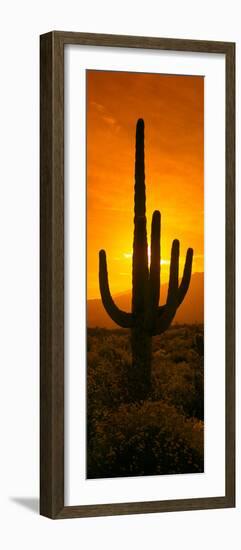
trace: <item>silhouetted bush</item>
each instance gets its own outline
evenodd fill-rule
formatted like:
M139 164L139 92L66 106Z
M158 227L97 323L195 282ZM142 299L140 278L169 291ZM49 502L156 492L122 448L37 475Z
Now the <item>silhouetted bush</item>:
M169 405L162 401L154 402L146 401L140 404L121 405L117 411L104 410L101 420L96 423L95 435L90 443L90 459L88 463L88 477L94 478L105 477L132 476L189 473L195 473L203 471L203 423L192 418L188 420L176 410L174 406Z
M204 409L203 360L196 345L196 335L203 336L203 327L186 325L181 327L172 327L164 334L153 339L152 388L149 399L138 404L130 402L129 388L131 367L131 351L128 333L123 330L88 329L87 350L87 402L88 424L87 428L88 440L88 477L108 477L203 472L203 413Z

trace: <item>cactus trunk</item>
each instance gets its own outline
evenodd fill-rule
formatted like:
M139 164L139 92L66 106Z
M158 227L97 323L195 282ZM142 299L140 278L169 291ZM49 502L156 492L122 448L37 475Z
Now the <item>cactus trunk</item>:
M169 327L176 313L177 309L184 299L189 287L191 276L193 251L190 247L187 252L182 280L179 287L179 241L175 239L172 245L170 267L170 273L167 300L165 305L159 306L160 292L160 247L161 218L159 210L153 213L151 231L151 255L150 268L148 264L148 249L146 223L146 201L144 155L144 121L139 118L136 128L135 182L134 197L134 229L132 275L132 310L129 314L119 309L114 302L109 289L106 254L102 249L99 254L99 275L100 291L103 304L110 317L121 327L131 329L132 365L128 378L129 388L129 394L132 400L141 400L147 397L151 388L151 359L152 337L162 333Z
M131 372L129 374L129 397L131 401L142 400L148 395L151 389L151 357L152 341L151 336L149 336L141 322L131 330L131 338L132 360Z
M150 388L151 366L151 338L146 329L148 321L147 317L148 313L149 287L148 250L146 223L146 207L145 184L144 153L144 124L143 120L139 120L136 129L135 181L134 198L134 230L133 253L132 278L132 314L134 322L131 332L132 362L132 372L130 376L132 383L132 389L131 394L134 400L137 395L140 399L145 397Z

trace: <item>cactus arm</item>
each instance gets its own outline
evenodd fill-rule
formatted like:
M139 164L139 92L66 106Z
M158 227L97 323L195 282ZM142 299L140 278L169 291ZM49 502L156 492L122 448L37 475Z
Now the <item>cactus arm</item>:
M193 249L189 248L187 251L184 269L182 280L178 290L178 304L180 305L184 299L189 287L190 282L191 278L192 267L193 255Z
M132 275L132 312L134 313L143 312L146 305L146 295L149 275L148 270L147 238L146 225L146 205L145 182L144 157L144 121L139 118L136 128L136 143L135 166L134 210L134 229L133 252Z
M155 211L152 216L151 235L151 250L150 273L150 307L157 308L159 304L160 294L160 230L161 216L159 211Z
M172 245L171 260L169 282L168 292L166 305L158 307L155 325L152 331L152 336L157 335L167 330L175 316L178 307L184 299L189 287L191 277L193 253L193 249L189 248L187 252L183 275L180 286L178 286L178 275L179 253L179 240L174 240Z
M169 282L167 298L167 305L173 307L177 307L178 301L178 284L179 262L179 252L180 246L179 242L176 238L172 243L171 258L170 267Z
M105 309L113 321L123 328L132 328L132 314L123 311L117 307L112 298L109 287L107 266L106 255L105 251L101 250L99 253L99 284L102 301Z
M158 311L155 324L152 328L151 335L154 336L159 335L166 331L169 327L176 313L176 308L165 305L166 306L161 306L161 312L158 307Z
M152 335L156 335L160 334L166 330L170 325L175 315L178 305L178 282L179 260L179 250L180 246L179 241L175 239L172 244L171 257L170 267L169 282L166 305L158 308L154 325L152 328Z

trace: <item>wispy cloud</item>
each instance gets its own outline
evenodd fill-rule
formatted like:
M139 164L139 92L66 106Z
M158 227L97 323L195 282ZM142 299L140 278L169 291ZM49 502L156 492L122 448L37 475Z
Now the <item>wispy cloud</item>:
M106 115L102 117L105 122L110 125L113 126L116 124L117 124L117 123L116 119L110 116L106 116Z
M110 115L105 106L100 103L93 101L90 102L90 103L98 113L101 117L104 122L108 125L115 129L117 132L120 128L120 127L116 118Z
M104 106L101 104L94 101L91 101L90 104L99 112L104 112L105 110Z

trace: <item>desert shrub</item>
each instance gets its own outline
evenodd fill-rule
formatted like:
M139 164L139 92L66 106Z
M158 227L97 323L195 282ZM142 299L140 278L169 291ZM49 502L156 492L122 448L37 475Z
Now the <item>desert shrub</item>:
M203 368L203 363L198 355L191 361L187 362L185 361L177 363L173 361L169 355L161 361L154 357L152 369L152 395L154 400L163 400L169 404L172 404L184 414L189 417L195 417L203 421L204 413L204 391Z
M109 408L111 409L119 407L121 403L128 401L128 389L127 378L130 367L131 359L128 340L126 336L110 335L101 332L98 340L95 335L90 339L89 350L87 356L87 408L88 422L87 430L89 439L95 429L96 422L103 415L103 409Z
M131 354L129 332L124 330L90 329L87 336L87 401L88 471L89 477L106 477L130 475L147 475L163 473L180 473L202 471L203 449L202 450L204 393L203 380L203 358L198 352L196 344L196 335L203 335L203 327L187 325L183 327L175 326L162 335L153 338L152 383L152 390L148 400L138 405L130 402L129 388L131 377Z
M124 404L114 411L107 409L103 412L102 418L96 423L95 433L89 443L88 464L88 478L149 475L188 473L203 472L203 423L194 419L185 419L184 415L180 414L175 407L162 401L154 402L146 401L139 404Z

